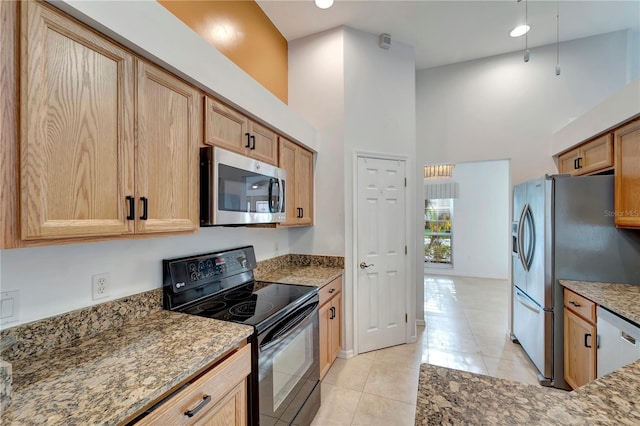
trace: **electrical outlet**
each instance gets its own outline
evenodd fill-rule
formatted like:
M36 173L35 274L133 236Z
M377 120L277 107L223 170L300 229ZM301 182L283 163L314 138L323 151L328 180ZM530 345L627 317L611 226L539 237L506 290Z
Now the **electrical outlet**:
M110 295L110 273L103 273L101 274L97 274L92 276L92 288L93 300L105 298Z

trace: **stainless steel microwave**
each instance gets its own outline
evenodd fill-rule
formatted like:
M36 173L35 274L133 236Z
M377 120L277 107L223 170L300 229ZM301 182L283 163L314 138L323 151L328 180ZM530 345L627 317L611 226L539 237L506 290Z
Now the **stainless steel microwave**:
M205 147L200 149L200 226L259 224L285 222L285 184L286 174L285 170L257 160L216 147Z

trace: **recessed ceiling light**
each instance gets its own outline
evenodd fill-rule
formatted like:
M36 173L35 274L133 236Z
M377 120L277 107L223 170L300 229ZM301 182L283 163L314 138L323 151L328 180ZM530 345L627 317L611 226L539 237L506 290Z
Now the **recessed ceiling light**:
M530 26L528 25L521 25L516 27L508 34L512 37L519 37L525 34L530 30Z
M332 0L315 0L315 4L318 8L322 9L326 9L332 6L334 1Z

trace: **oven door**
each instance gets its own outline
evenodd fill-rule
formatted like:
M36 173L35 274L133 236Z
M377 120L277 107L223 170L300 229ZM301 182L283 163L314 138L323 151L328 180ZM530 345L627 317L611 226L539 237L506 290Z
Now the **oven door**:
M215 147L201 148L201 225L225 225L284 222L285 218L285 170L238 154Z
M318 308L318 296L314 296L310 301L270 327L258 334L259 390L259 399L261 424L275 424L280 420L287 424L302 425L310 424L320 405L320 386Z

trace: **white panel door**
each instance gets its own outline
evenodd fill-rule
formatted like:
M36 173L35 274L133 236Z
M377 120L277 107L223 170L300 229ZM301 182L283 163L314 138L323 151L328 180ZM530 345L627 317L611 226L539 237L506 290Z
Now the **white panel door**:
M406 339L406 303L407 279L405 247L406 214L405 210L405 161L359 157L357 175L357 264L358 277L357 281L358 325L358 349L360 353L405 343Z

